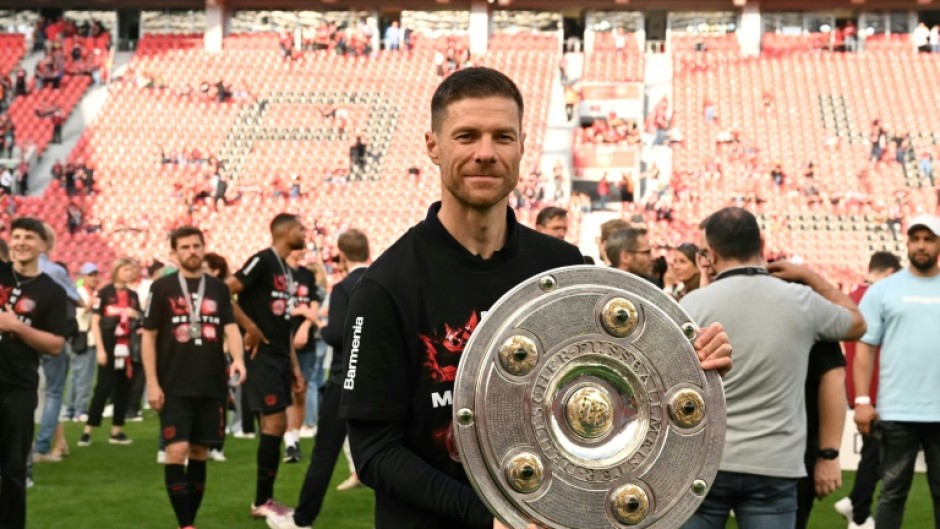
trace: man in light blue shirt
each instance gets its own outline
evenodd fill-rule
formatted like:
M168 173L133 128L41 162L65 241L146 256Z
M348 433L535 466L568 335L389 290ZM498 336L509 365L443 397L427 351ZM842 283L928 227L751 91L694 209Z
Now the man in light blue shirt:
M911 486L918 449L922 447L926 457L929 487L934 501L935 527L940 529L940 431L940 320L940 216L920 215L909 223L907 244L909 267L873 285L862 299L860 307L869 328L858 344L853 372L856 388L855 421L861 434L868 435L874 427L881 436L883 480L875 524L878 529L899 529L902 524L906 499ZM872 407L869 393L876 348L881 345L877 411Z
M42 355L41 365L45 376L45 400L33 456L34 462L61 462L61 456L53 452L53 443L55 432L59 424L59 417L69 366L69 347L67 339L59 355ZM47 243L46 252L39 255L39 265L40 271L47 274L59 285L65 289L67 298L66 315L70 321L75 321L76 307L81 302L77 288L64 267L52 261L49 257L55 246L55 233L49 225L44 223Z

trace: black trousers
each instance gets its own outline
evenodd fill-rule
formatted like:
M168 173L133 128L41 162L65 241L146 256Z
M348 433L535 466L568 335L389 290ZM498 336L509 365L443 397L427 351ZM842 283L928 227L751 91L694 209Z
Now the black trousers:
M868 436L862 436L862 447L855 481L851 492L849 496L853 506L853 521L858 524L863 523L870 516L874 493L881 474L880 448L878 438L872 434Z
M310 457L310 461L300 495L298 504L294 512L295 523L300 526L311 526L319 513L347 433L346 421L339 418L338 414L342 388L339 382L331 379L321 389L316 441Z
M807 477L801 478L797 481L797 502L798 506L796 520L796 529L806 529L810 515L812 509L816 498L815 493L815 485L814 476L817 450L813 447L812 455L806 454L804 458L805 467L807 472Z
M34 419L33 415L38 403L37 391L33 390L0 390L0 529L24 529L26 525L26 488L27 466L34 430Z
M101 425L102 415L107 399L111 397L113 404L113 413L112 422L113 426L123 426L125 422L126 410L130 395L131 381L127 376L125 369L116 370L113 354L109 354L107 364L103 366L98 366L97 380L88 414L87 425L97 427ZM130 362L128 357L125 361Z
M128 419L136 416L141 413L141 406L145 388L145 376L142 362L133 362L133 376L130 380L130 386L128 402L126 409L126 415Z

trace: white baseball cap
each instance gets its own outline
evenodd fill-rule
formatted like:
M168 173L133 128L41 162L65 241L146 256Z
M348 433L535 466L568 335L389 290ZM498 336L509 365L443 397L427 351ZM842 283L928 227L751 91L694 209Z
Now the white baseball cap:
M936 236L940 236L940 217L929 214L922 214L910 220L907 232L909 236L913 230L918 227L924 227L931 231Z

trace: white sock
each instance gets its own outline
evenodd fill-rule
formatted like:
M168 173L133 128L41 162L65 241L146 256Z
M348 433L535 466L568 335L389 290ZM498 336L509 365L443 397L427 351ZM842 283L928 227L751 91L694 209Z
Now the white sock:
M296 446L299 442L299 432L296 430L288 430L284 435L284 441L285 447Z

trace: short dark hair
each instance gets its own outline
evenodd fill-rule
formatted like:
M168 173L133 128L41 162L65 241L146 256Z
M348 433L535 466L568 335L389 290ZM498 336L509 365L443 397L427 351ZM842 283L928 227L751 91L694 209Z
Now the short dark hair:
M568 213L565 209L553 206L548 206L539 211L536 218L536 224L540 226L544 226L553 219L558 218L566 218Z
M600 238L603 243L608 240L612 234L619 230L629 228L630 224L626 221L620 218L615 218L602 223L600 227Z
M202 244L204 245L205 241L203 233L200 229L190 225L175 228L170 235L171 250L176 250L178 241L183 238L194 236L198 236Z
M337 247L346 257L350 261L357 263L362 263L368 261L370 257L369 243L368 239L362 231L355 229L348 229L338 237Z
M11 222L10 228L10 232L18 229L34 233L40 237L44 242L48 242L48 234L41 220L31 217L18 217Z
M218 279L224 280L230 276L230 270L227 261L224 257L216 253L209 252L203 256L204 263L205 262L211 270L219 270Z
M698 246L692 243L683 243L674 249L683 254L691 263L695 264L697 261L697 256L700 250Z
M280 213L274 217L270 224L270 230L272 235L279 229L283 226L294 223L299 223L300 221L297 215L292 214L288 213Z
M451 104L464 99L479 99L497 96L511 99L516 103L521 123L524 111L524 104L522 95L518 87L508 76L492 68L480 67L469 67L457 71L448 76L437 88L431 100L431 123L433 131L440 131L442 123L446 119L447 109Z
M760 256L761 246L760 229L755 216L745 209L736 207L726 207L712 214L705 221L706 240L719 256L728 259L745 260Z
M635 250L639 237L647 235L647 230L642 228L636 228L628 227L616 231L610 235L605 244L605 252L609 261L614 268L619 267L620 263L620 254L624 251L631 251Z
M872 254L868 267L869 272L881 272L886 270L890 270L896 272L902 268L900 260L893 253L886 251L879 251Z

